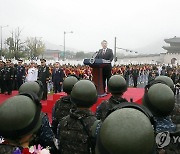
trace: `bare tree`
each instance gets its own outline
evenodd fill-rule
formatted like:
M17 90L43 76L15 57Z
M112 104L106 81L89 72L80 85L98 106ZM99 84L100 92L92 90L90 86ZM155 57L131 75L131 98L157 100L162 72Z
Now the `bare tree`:
M26 43L26 44L29 49L30 53L30 57L31 59L36 58L45 51L45 45L41 39L40 37L39 39L36 37L29 37L31 38L27 38Z
M22 42L20 38L20 37L22 30L21 28L21 31L19 27L16 29L11 31L10 34L11 32L11 37L7 38L6 43L9 47L9 57L7 58L11 58L15 57L13 58L17 59L21 57L21 53L23 52L25 42Z

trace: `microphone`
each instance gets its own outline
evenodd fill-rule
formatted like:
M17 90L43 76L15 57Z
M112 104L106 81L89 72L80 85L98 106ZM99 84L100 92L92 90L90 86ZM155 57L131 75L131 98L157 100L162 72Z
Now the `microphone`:
M96 51L92 56L92 58L95 58L98 54L99 51Z

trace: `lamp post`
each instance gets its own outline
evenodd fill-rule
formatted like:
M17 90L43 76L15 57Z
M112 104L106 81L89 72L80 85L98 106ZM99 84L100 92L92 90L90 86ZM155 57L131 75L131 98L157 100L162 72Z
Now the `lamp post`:
M115 42L114 47L114 55L115 59L114 57L114 62L118 61L117 60L117 58L116 49L117 49L116 44L116 40L117 40L115 36L114 44Z
M61 55L60 57L61 53L61 48L60 51L58 53L58 60L59 62ZM63 45L59 45L59 46L64 48L64 46ZM63 50L63 52L64 52L64 51Z
M73 33L73 31L67 32L64 31L64 53L63 60L65 60L65 35L69 33Z
M0 26L1 30L1 47L0 58L1 60L2 52L2 29L6 27L8 27L8 25L4 26Z

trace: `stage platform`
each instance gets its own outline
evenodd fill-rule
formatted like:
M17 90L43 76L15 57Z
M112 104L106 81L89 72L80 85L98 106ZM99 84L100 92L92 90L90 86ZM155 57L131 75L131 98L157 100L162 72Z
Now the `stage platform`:
M47 101L41 101L42 105L42 111L48 114L48 116L51 122L52 118L52 109L56 101L61 98L61 97L66 95L66 93L62 92L60 93L48 95L48 97ZM134 102L138 104L142 104L142 99L144 92L144 88L128 88L128 90L124 93L123 97L126 98L129 102L131 98L133 101ZM111 96L111 94L109 94L103 97L99 97L96 103L92 106L91 110L94 112L95 112L98 105L104 100L106 100L110 98ZM0 104L7 99L18 94L18 91L14 91L13 90L12 95L8 95L0 94Z

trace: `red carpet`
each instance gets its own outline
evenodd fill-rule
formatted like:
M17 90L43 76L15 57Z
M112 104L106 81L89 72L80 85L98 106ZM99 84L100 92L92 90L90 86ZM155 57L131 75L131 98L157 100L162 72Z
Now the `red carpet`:
M61 97L65 95L67 95L63 92L55 94L51 95L48 95L48 100L46 101L41 101L42 105L42 111L48 114L49 117L51 122L52 119L52 115L51 117L52 111L52 109L56 101L57 100ZM128 89L124 95L123 94L124 99L125 97L129 102L130 100L131 99L138 104L141 104L142 103L142 99L144 92L144 88L128 88ZM109 99L111 95L109 93L107 96L98 98L98 101L92 106L91 110L94 112L95 112L98 105L104 100L105 100ZM7 99L18 94L18 92L17 91L13 91L12 95L8 95L0 94L0 104Z

